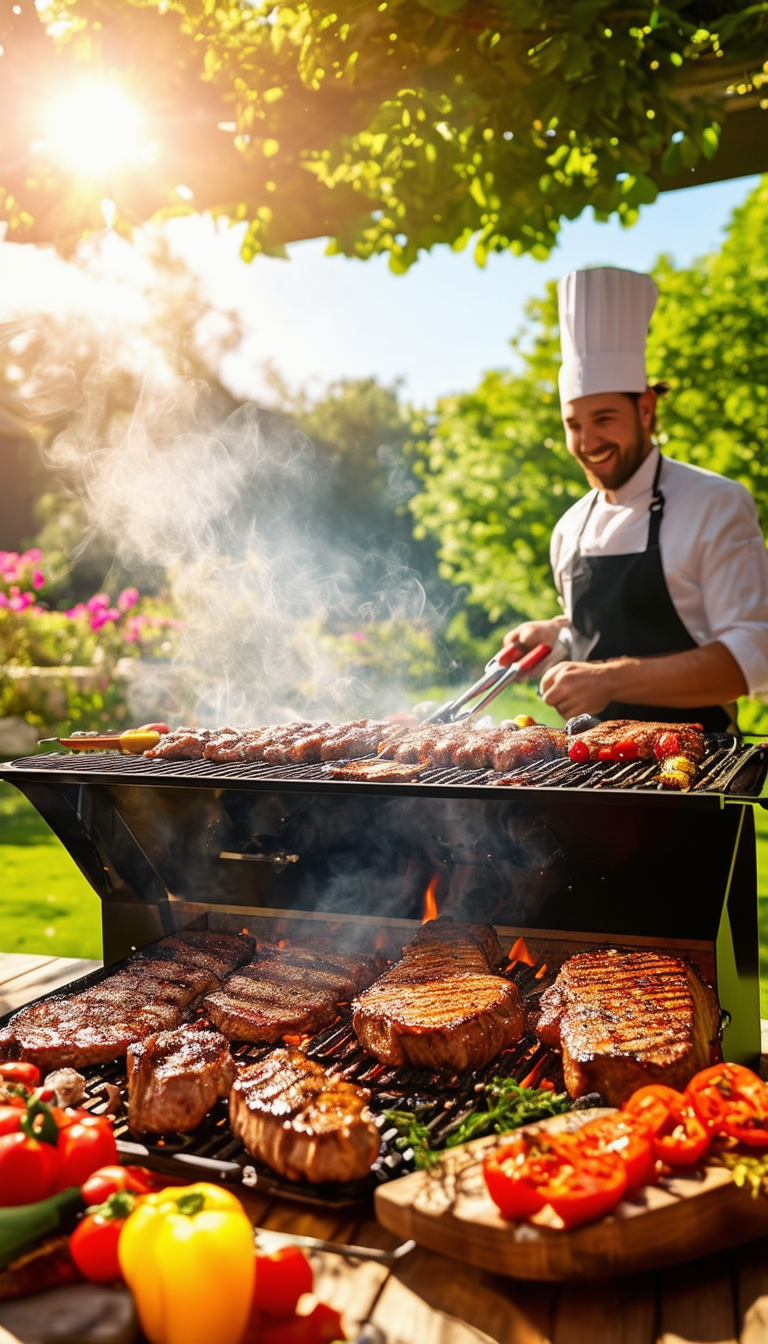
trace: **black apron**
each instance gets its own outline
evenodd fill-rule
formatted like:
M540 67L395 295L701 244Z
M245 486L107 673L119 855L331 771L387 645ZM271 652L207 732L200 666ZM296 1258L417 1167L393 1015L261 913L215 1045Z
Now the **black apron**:
M659 541L665 501L659 482L663 460L660 454L652 489L647 547L643 553L585 556L580 552L581 539L599 494L596 490L580 532L572 573L572 659L576 661L601 661L619 657L652 657L677 653L698 647L679 617L671 599L663 571ZM726 732L731 718L723 706L705 706L687 709L611 702L597 717L603 720L619 718L652 721L701 723L707 732Z

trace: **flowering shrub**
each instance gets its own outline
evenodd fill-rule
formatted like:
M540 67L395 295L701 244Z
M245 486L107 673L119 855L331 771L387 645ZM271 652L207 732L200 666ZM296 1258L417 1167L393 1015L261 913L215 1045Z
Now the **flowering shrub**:
M125 657L171 657L174 651L175 635L181 625L161 599L141 596L136 587L125 588L113 602L108 593L100 593L66 611L49 610L44 604L46 580L44 559L40 550L32 549L22 553L0 551L0 717L19 714L34 724L57 728L74 723L83 728L126 723L125 684L117 665ZM61 668L53 694L50 683L19 674L25 668ZM66 675L67 668L93 669L93 677Z

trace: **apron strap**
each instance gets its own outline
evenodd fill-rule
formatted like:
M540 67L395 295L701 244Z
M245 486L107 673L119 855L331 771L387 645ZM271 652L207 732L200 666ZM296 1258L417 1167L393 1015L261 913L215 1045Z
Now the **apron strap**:
M652 486L652 496L649 508L649 524L647 550L659 549L660 530L665 504L665 497L660 487L660 478L663 459L660 453L659 458Z

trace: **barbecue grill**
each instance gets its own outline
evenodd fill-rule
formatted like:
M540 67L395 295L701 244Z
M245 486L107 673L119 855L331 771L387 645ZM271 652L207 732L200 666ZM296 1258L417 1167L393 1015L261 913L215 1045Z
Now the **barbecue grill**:
M251 933L269 940L333 936L340 946L395 957L420 926L428 887L440 914L495 924L506 953L514 951L505 972L516 981L529 1012L569 955L604 945L665 951L690 959L716 988L724 1017L723 1046L726 1057L756 1066L760 1048L756 869L754 815L768 774L768 744L747 745L711 737L693 788L683 794L659 789L656 764L543 762L500 777L486 770L424 769L418 781L390 783L334 779L324 765L274 765L150 759L106 753L40 755L5 764L0 775L23 791L64 844L102 900L104 977L136 948L185 926ZM346 1013L303 1046L309 1055L369 1088L385 1142L371 1179L383 1181L408 1169L409 1153L399 1151L386 1111L416 1110L435 1140L473 1107L478 1085L497 1074L561 1086L559 1058L531 1034L480 1072L450 1079L379 1065L359 1048ZM222 1103L192 1135L136 1140L121 1117L116 1130L124 1151L174 1169L190 1170L324 1202L343 1203L362 1197L371 1182L320 1190L283 1183L251 1159L228 1130ZM126 1085L123 1064L89 1069L87 1106L113 1106ZM250 1046L235 1051L254 1060L270 1049Z

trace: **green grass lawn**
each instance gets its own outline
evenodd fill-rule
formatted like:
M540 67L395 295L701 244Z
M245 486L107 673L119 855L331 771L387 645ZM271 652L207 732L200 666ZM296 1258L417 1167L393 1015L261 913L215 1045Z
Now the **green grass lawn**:
M12 785L0 783L0 951L97 958L101 956L100 901L63 847L32 806ZM756 807L762 986L762 1015L768 1018L768 813ZM518 692L503 705L502 717L536 711L534 701ZM539 711L536 715L541 721L545 716Z

